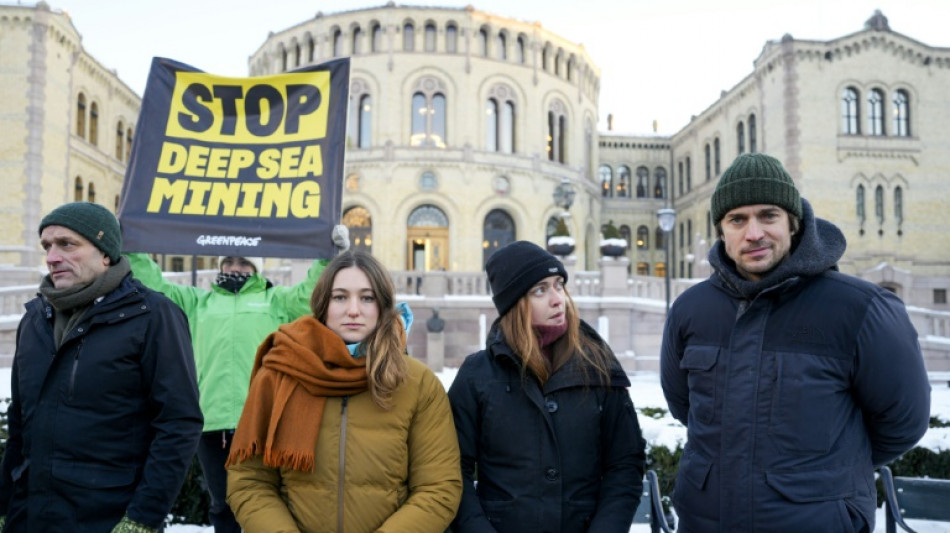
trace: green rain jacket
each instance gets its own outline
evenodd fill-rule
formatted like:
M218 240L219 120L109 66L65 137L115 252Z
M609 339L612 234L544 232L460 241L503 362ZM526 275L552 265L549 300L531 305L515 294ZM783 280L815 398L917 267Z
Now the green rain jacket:
M225 290L214 284L210 290L168 282L163 278L161 269L147 254L127 253L134 277L150 288L163 293L180 307L187 316L191 333L197 372L201 411L204 416L204 432L236 429L246 398L253 364L257 348L266 337L280 326L310 313L309 301L316 282L329 261L320 259L315 260L309 269L305 280L292 287L271 285L260 273L253 274L237 294Z

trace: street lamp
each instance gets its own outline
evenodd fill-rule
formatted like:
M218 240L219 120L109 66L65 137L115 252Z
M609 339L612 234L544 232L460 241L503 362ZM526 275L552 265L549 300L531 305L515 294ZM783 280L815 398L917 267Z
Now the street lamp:
M675 209L669 208L662 208L657 211L658 222L661 229L664 233L665 247L665 286L666 308L666 313L668 316L671 300L670 251L671 242L670 235L674 227L676 218L676 213Z
M562 178L561 182L555 189L553 195L553 199L556 206L563 208L566 213L573 203L575 198L576 193L573 186L568 178Z

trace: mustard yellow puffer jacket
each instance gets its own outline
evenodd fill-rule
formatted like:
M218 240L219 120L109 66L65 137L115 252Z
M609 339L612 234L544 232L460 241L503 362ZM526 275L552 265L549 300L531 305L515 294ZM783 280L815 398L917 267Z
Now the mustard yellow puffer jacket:
M438 379L423 363L410 358L408 378L394 393L391 410L385 412L375 404L368 392L345 398L328 398L315 451L315 467L312 473L264 466L259 456L229 467L227 501L246 533L293 533L444 532L454 517L460 501L462 488L458 444L450 407L445 391Z

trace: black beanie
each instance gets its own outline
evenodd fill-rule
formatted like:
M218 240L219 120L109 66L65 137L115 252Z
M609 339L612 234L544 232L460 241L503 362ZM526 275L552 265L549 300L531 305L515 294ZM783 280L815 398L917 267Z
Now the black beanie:
M777 205L800 219L802 218L802 204L799 193L790 175L776 158L761 153L739 155L722 175L712 196L711 203L711 212L713 223L718 224L728 211L744 205L765 204Z
M495 251L489 258L485 266L492 292L492 299L501 317L540 280L553 275L560 275L566 283L568 276L562 263L553 255L532 242L524 241L515 241Z
M106 255L114 263L119 259L122 246L122 242L119 224L115 216L107 209L101 205L89 202L76 202L63 205L53 210L42 219L39 228L40 235L47 226L55 225L62 226L74 231L89 241Z

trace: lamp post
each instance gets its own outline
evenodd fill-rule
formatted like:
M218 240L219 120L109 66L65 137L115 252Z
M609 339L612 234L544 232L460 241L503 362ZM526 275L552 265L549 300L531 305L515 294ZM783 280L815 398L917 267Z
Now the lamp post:
M665 284L666 314L668 315L670 307L671 297L670 252L671 241L670 236L675 224L676 217L676 213L675 209L669 208L662 208L657 211L657 215L659 226L664 233L665 247Z

